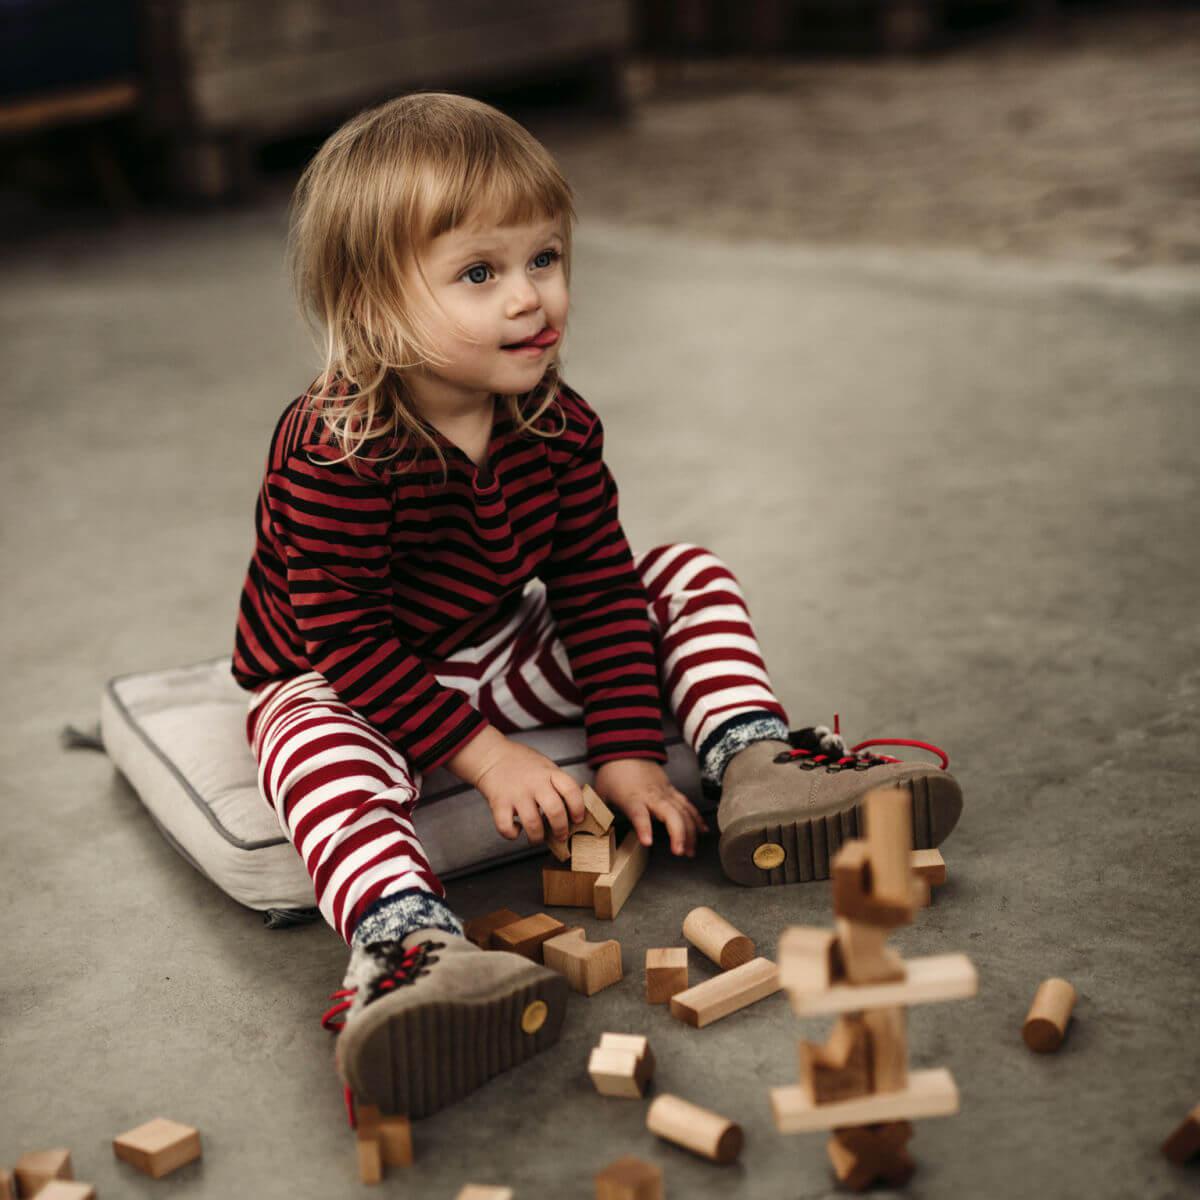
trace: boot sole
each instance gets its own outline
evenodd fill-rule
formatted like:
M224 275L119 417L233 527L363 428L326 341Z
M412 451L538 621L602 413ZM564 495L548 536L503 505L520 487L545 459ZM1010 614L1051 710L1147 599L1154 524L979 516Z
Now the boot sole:
M404 1007L404 995L381 997L359 1016L353 1044L344 1060L338 1046L339 1071L359 1101L376 1105L384 1113L423 1118L465 1097L487 1081L554 1044L559 1038L565 1013L568 987L564 976L547 972L518 978L493 995L461 1000L436 1001ZM545 1021L531 1034L522 1029L522 1020L536 1002L546 1005Z
M864 805L859 803L837 812L777 824L751 814L733 823L721 836L719 850L722 867L729 878L743 886L764 886L829 879L831 859L845 841L857 838L865 828ZM922 775L903 785L912 791L913 849L937 847L955 826L962 810L962 792L953 777L934 775ZM754 853L767 844L783 850L783 861L766 869L754 862Z

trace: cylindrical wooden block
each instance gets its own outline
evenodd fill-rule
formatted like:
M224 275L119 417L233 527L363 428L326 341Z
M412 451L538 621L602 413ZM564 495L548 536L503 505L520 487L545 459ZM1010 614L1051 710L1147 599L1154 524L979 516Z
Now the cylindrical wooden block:
M709 907L701 906L689 912L683 923L682 931L685 938L723 969L727 970L750 961L756 954L755 943Z
M1056 1051L1062 1043L1077 997L1076 991L1070 983L1060 978L1050 978L1040 984L1023 1026L1023 1038L1030 1049L1040 1053Z
M647 1128L653 1133L712 1161L722 1164L732 1163L739 1157L743 1144L743 1133L740 1125L716 1113L669 1094L657 1096L647 1110Z

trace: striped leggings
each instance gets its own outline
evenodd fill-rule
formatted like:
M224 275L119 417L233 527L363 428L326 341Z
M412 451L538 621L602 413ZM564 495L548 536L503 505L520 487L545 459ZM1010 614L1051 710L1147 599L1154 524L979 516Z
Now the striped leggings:
M411 822L420 795L421 775L385 737L341 700L318 672L267 683L251 696L246 732L258 763L258 785L312 876L317 904L326 921L348 942L364 910L386 895L415 888L444 897L444 888L432 870ZM785 710L773 693L741 588L729 568L709 550L682 543L655 547L634 559L649 599L649 615L655 631L663 703L671 710L686 742L697 752L716 727L737 714L765 710L787 721ZM507 626L480 645L460 649L431 669L440 684L462 690L491 724L504 734L582 720L582 710L564 647L556 633L543 585L536 578L527 585L521 606Z

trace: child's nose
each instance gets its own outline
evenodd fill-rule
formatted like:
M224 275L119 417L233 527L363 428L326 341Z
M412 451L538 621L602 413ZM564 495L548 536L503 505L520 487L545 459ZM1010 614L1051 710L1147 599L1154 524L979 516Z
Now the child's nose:
M540 294L535 284L527 277L515 283L508 295L508 316L515 316L540 306Z

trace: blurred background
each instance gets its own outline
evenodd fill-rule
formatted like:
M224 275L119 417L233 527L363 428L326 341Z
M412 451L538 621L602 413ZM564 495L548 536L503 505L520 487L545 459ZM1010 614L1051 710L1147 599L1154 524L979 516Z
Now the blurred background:
M320 140L353 111L404 90L432 88L474 93L519 116L561 156L587 215L729 235L969 246L983 251L1093 258L1122 265L1197 261L1200 255L1197 224L1200 10L1178 0L512 0L501 8L484 0L0 0L0 237L70 222L116 223L149 207L246 204L288 188Z

